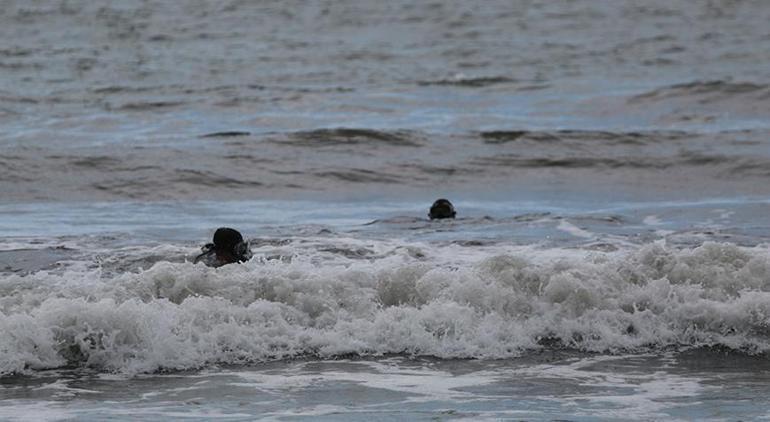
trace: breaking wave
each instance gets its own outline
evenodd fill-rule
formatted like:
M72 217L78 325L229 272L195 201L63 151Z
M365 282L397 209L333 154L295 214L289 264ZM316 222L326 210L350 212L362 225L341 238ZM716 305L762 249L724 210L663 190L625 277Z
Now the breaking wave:
M112 274L75 266L60 273L41 271L27 275L10 275L0 279L0 329L4 334L0 355L0 375L71 365L130 374L200 367L215 363L236 364L297 357L399 354L482 359L510 358L546 349L565 348L604 353L636 352L663 348L720 347L759 355L770 351L770 249L766 246L746 248L724 243L706 243L699 247L680 249L656 242L621 252L603 252L525 247L483 247L473 250L456 245L436 247L424 244L372 245L366 259L316 251L277 259L256 258L247 264L212 269L187 263L158 262L146 271Z

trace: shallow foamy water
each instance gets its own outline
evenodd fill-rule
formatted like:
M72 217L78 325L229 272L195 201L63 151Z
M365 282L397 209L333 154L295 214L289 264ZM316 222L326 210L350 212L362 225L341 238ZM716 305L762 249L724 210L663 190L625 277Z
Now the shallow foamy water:
M603 420L631 419L702 420L762 419L769 404L763 393L770 369L766 359L728 355L721 351L691 351L677 354L598 356L568 352L542 353L532 357L499 361L442 360L419 358L386 357L375 359L300 361L279 362L247 367L210 369L190 374L150 375L129 378L81 371L56 371L42 372L31 378L4 380L4 399L0 415L8 420L132 419L139 420L182 418L189 420L250 420L256 416L266 420L320 419L325 420L398 419L421 420Z
M418 203L254 201L225 203L63 204L42 211L36 203L2 206L6 233L15 234L0 241L0 261L5 267L0 284L0 324L5 335L0 355L4 394L0 409L9 420L34 416L45 420L118 418L147 420L166 417L289 420L296 418L356 419L373 417L423 419L665 419L721 418L725 411L751 419L767 409L759 390L767 375L770 256L766 200L738 198L695 202L613 203L600 210L583 201L457 202L458 220L429 222ZM242 217L237 224L250 240L255 257L248 263L213 269L188 262L214 227L229 220L219 214L223 207Z

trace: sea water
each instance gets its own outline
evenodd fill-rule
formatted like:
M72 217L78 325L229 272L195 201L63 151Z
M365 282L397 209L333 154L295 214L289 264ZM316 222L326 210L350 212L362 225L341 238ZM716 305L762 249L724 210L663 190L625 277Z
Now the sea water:
M769 6L763 2L422 2L116 2L45 1L3 4L0 16L0 420L318 419L333 420L757 420L770 414L765 387L770 378L770 67L760 65L770 59ZM191 262L219 226L237 227L250 243L254 259L214 270ZM451 198L459 215L455 220L428 220L428 206L438 197Z

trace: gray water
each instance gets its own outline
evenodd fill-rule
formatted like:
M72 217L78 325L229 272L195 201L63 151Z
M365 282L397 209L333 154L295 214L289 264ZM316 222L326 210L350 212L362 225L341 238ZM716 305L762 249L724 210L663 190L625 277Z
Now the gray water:
M188 2L123 2L101 3L67 2L3 3L0 55L0 127L2 198L12 202L187 199L337 198L410 197L427 201L437 194L519 199L541 193L548 196L596 194L605 199L705 197L768 194L768 124L770 36L767 26L770 9L763 1L637 2L435 2Z
M766 418L770 311L770 4L762 1L486 1L170 2L0 1L0 418L11 420L303 419L524 420L742 420ZM211 269L190 263L217 226L235 226L249 239L255 258L242 265ZM450 197L459 212L456 221L428 221L426 208L438 197Z

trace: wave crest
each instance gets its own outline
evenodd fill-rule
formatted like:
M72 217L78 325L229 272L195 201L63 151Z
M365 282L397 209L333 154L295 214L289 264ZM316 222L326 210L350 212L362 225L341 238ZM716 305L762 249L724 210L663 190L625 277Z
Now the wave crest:
M770 260L767 247L743 248L731 244L709 243L694 249L675 249L655 242L630 252L604 253L555 249L487 249L484 255L458 259L451 245L430 260L418 260L405 253L374 260L348 260L319 266L313 257L297 256L289 261L256 259L244 265L211 269L186 263L159 263L144 272L105 276L98 271L70 271L58 275L41 271L27 276L12 275L0 281L0 327L8 340L0 351L0 374L71 365L131 373L198 367L213 363L242 363L302 356L374 355L400 353L451 358L507 358L546 348L570 348L598 352L622 352L674 347L720 346L751 353L770 351Z

